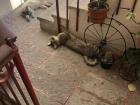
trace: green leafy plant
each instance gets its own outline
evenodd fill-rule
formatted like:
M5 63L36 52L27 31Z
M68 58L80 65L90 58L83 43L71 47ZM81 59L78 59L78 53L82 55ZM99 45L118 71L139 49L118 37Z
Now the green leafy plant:
M107 0L93 0L90 2L94 2L95 3L91 5L91 8L98 9L105 8L105 7L107 3L106 4Z
M129 20L131 20L138 25L140 25L140 23L136 21L136 14L132 12L128 12L127 16L126 14L126 19ZM140 32L137 32L132 34L136 35L135 36L140 38Z
M134 48L129 48L126 52L126 56L124 60L123 59L123 64L127 66L132 66L133 64L133 66L136 70L140 70L140 49Z
M136 37L140 38L140 32L136 32L138 33L133 33Z
M140 77L140 49L138 48L130 48L126 50L125 55L121 60L120 62L122 63L121 66L123 70L122 75L121 73L122 78L128 81L133 82L131 81L135 81L139 78L137 77ZM131 12L128 12L127 16L126 14L126 19L131 20L138 25L140 25L140 23L137 22L135 16L136 18L136 14ZM135 32L137 33L133 33L136 37L140 37L140 32Z
M97 3L99 8L104 6L105 5L107 0L97 0Z
M131 12L128 12L126 16L126 17L127 20L131 20L135 19L136 14Z

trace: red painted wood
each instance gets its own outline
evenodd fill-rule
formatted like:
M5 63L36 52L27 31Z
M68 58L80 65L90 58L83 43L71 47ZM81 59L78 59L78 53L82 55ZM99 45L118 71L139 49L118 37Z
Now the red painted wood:
M34 90L28 75L26 71L22 61L19 53L18 52L17 50L15 57L13 59L14 62L16 67L17 67L17 69L23 81L23 83L24 83L27 90L34 104L35 105L40 105L37 97Z
M40 105L37 97L34 90L28 75L24 66L22 60L18 51L18 49L16 45L14 43L7 39L8 40L6 40L8 45L12 48L13 48L13 49L15 52L15 57L13 59L15 65L20 75L20 77L21 77L26 88L34 104L35 105Z
M5 66L10 75L16 86L20 93L26 104L26 105L30 105L25 95L24 96L24 92L23 92L21 87L14 74L13 75L13 70L14 66L12 62L8 63L11 65L6 64L6 66ZM12 71L12 72L11 73L11 71Z

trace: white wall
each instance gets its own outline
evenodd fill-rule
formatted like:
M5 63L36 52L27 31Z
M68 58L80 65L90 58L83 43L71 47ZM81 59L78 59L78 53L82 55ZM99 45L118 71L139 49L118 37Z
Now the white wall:
M0 17L2 17L2 16L7 14L8 13L12 10L12 8L11 4L9 0L0 0Z
M24 0L0 0L0 18L12 11L12 10L16 8L20 5L22 5L20 4L24 2Z
M15 9L16 8L23 3L24 3L24 0L10 0L12 7L12 9Z

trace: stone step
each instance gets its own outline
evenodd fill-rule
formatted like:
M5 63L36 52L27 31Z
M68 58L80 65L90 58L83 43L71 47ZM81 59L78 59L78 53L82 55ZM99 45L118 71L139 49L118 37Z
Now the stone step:
M43 22L40 22L41 26L41 27L44 31L46 27L46 31L50 31L49 30L54 31L55 34L57 32L55 31L54 30L57 30L57 16L55 8L56 8L55 4L54 3L53 7L52 7L43 14L37 18L41 21ZM75 28L75 25L74 27L72 26L76 24L73 24L77 22L75 22L76 18L76 12L75 10L77 6L77 0L73 0L71 1L69 0L69 20L72 20L69 25L70 25L70 27ZM59 0L59 5L60 15L61 23L62 27L66 27L66 0ZM89 3L89 0L80 0L79 8L81 8L78 10L84 9L82 10L86 9L87 10L87 8L86 8L88 3ZM72 7L74 10L75 11L71 11ZM72 33L76 34L74 31ZM70 29L69 31L71 31L71 28ZM71 13L72 12L74 13ZM53 30L52 29L53 27Z
M48 33L48 34L53 35L57 34L58 33L57 22L57 17L53 15L51 17L53 18L53 22L52 20L45 19L40 17L38 17L38 19L40 22L40 28ZM65 29L65 27L66 19L61 18L61 28L63 32Z
M38 18L40 22L40 25L41 29L45 30L47 32L50 34L57 34L57 20L56 9L56 5L54 1L54 5L44 13L40 16ZM59 0L59 4L60 16L62 29L63 31L66 24L66 12L65 14L66 10L66 1L64 0Z

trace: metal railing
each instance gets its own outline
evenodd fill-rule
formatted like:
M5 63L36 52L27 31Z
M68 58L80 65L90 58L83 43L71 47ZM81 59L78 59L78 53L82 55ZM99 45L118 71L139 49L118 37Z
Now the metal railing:
M62 32L61 28L61 24L60 11L59 4L59 0L56 0L56 7L57 21L57 25L58 33ZM76 32L78 32L79 26L79 8L80 0L77 0L77 4L76 15L76 24L75 22L76 26L75 24L76 28L75 26ZM68 11L69 4L69 0L66 0L66 31L70 30L69 29L69 9Z

